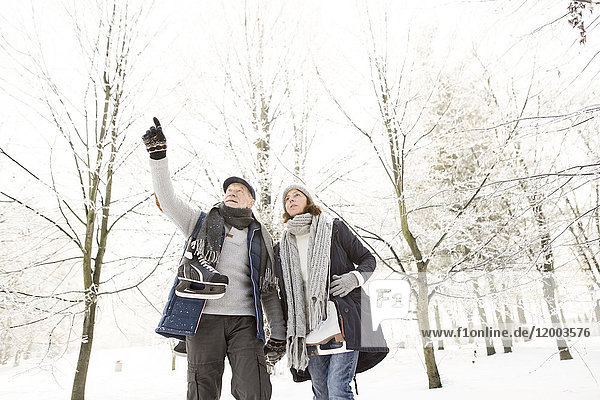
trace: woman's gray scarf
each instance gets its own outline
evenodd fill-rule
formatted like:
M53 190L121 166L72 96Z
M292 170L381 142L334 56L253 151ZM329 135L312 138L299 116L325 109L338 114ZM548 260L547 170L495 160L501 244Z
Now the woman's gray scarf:
M214 267L216 267L220 257L225 222L237 229L242 230L249 227L254 220L260 225L261 242L260 263L260 286L263 291L270 291L276 288L276 278L273 272L273 250L272 239L270 235L267 231L255 218L250 208L235 208L227 206L222 202L215 205L207 214L197 236L196 256L205 258Z
M323 320L327 318L328 282L330 262L330 254L333 220L323 215L300 214L288 221L287 228L283 233L280 244L281 264L284 283L287 290L287 343L288 365L298 370L305 370L308 364L308 356L306 351L305 338L308 332L312 330ZM307 265L307 274L308 284L305 289L301 273L300 258L295 236L310 233L308 246ZM305 300L307 296L310 301L306 310ZM306 289L309 295L305 296Z

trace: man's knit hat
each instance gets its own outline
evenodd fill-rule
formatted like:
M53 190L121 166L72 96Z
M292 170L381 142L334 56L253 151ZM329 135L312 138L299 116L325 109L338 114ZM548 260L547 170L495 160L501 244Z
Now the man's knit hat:
M286 187L282 193L282 201L284 210L285 212L285 198L288 192L289 192L294 189L298 190L304 194L310 202L311 200L314 204L314 201L309 190L303 185L299 183L295 183Z
M228 178L223 182L223 188L224 192L226 192L229 185L233 183L239 183L245 186L249 191L252 197L252 198L256 200L256 196L254 188L245 180L239 177L233 176Z

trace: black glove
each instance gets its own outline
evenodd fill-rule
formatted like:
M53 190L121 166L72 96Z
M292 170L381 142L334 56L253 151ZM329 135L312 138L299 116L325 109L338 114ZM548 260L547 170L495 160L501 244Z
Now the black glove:
M142 137L144 143L149 154L151 159L161 159L166 157L166 150L167 146L166 139L163 133L162 128L158 119L155 116L153 119L155 126L151 126Z
M269 339L264 347L265 360L269 368L272 369L277 362L285 355L286 351L286 341L284 340L274 339Z

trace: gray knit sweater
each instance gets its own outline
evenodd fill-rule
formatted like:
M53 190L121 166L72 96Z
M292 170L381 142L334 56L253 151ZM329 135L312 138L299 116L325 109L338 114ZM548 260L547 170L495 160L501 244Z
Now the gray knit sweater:
M226 225L227 233L223 245L221 256L216 269L229 277L229 284L225 296L216 300L207 300L205 306L204 313L218 315L255 315L250 276L250 268L247 248L247 229L241 230ZM186 238L191 234L202 211L176 196L170 177L167 157L159 160L150 159L150 166L155 194L163 212L176 225ZM285 339L286 334L281 306L276 292L261 294L261 301L264 312L271 328L271 338Z

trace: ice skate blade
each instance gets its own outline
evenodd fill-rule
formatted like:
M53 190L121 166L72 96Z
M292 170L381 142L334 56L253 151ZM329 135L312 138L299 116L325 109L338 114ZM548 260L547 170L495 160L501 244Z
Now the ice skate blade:
M309 341L309 337L307 335L306 340L306 345L309 346L316 346L326 344L331 341L336 342L343 342L344 340L342 333L338 333L324 338L318 338L315 342L313 338Z
M192 284L201 285L209 285L209 284L213 286L225 286L225 288L228 284L227 283L213 282L209 282L203 283L205 282L199 282L198 280L185 278L185 277L178 276L179 281L191 282Z
M177 296L186 298L195 299L219 299L223 297L225 293L225 292L210 294L193 293L187 292L181 292L177 290L176 289L175 293Z

